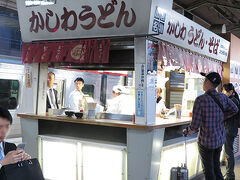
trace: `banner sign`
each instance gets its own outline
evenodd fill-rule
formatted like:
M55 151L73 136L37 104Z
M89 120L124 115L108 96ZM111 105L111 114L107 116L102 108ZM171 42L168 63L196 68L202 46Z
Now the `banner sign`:
M190 50L224 62L227 62L228 54L230 46L230 42L208 30L180 14L174 11L168 11L157 6L156 5L154 15L150 22L149 33L158 33L157 38L164 40Z
M159 45L159 51L158 55L159 65L158 67L160 71L164 69L167 66L178 66L188 72L198 73L203 72L207 73L211 71L213 71L218 72L221 76L222 74L223 69L222 67L222 63L218 61L211 60L196 53L192 53L184 49L175 46L160 42Z
M72 0L59 0L54 4L50 5L26 6L25 1L23 0L17 0L17 5L22 38L23 42L28 42L44 40L80 39L101 37L128 36L137 36L156 35L156 37L160 39L215 59L225 62L227 61L228 54L230 43L224 39L173 10L166 7L171 7L172 1L154 0L104 0L100 1L92 0L84 0L80 1Z
M98 40L90 39L92 40L82 40L74 42L63 42L65 41L48 43L49 42L42 43L38 42L34 44L32 43L22 43L22 63L47 63L66 62L84 64L104 64L109 62L109 57L110 39L106 39Z
M137 89L137 99L136 112L136 116L144 117L145 112L144 103L145 103L144 100L144 90L139 89L138 91Z
M148 34L148 30L151 7L151 0L103 0L99 1L93 0L84 0L80 1L72 0L59 0L54 4L50 5L28 6L27 7L24 0L17 0L18 13L23 42L28 42L42 40L69 39L91 38L96 37L128 36L133 35Z

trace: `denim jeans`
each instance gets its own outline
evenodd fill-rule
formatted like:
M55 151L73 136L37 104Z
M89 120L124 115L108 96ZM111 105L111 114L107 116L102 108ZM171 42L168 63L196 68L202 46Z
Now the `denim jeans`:
M202 164L203 168L203 171L205 176L205 180L222 180L224 179L222 173L221 174L220 163L220 155L222 148L222 147L215 149L209 149L203 146L199 143L198 144L198 148Z
M234 169L234 163L235 165L234 158L233 147L234 137L227 134L226 137L226 141L224 145L226 156L227 161L226 168L226 177L230 179L234 179L235 178Z

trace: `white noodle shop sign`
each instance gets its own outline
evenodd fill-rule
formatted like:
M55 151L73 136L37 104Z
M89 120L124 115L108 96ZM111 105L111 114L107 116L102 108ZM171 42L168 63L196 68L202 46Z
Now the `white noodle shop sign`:
M29 42L43 40L76 39L103 37L126 36L134 36L157 35L158 38L169 42L190 50L224 62L228 61L227 60L230 43L224 39L210 31L197 24L173 10L163 9L160 7L166 7L165 3L172 3L172 1L144 0L103 0L99 1L93 0L84 0L80 1L74 0L58 0L54 5L34 6L27 7L24 0L17 0L17 5L21 31L23 42Z
M155 7L154 15L151 22L150 29L149 28L150 33L156 32L160 35L156 36L161 39L177 45L190 50L224 62L227 62L227 59L229 50L230 42L224 39L194 22L174 11L168 11L159 7Z
M17 5L23 42L28 42L42 40L67 39L77 39L99 37L125 36L132 35L144 35L148 34L150 15L152 4L159 5L159 2L151 2L151 0L103 0L99 1L93 0L84 0L80 1L74 0L57 0L55 5L34 6L26 7L24 0L17 0Z

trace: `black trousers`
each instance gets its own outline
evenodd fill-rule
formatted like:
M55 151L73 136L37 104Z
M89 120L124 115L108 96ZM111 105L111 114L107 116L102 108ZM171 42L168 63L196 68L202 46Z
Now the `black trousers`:
M202 164L203 168L203 171L205 176L205 180L222 180L224 179L222 173L221 174L220 163L220 155L222 148L222 147L215 149L209 149L203 146L199 143L198 144L198 148Z
M235 165L234 156L233 149L234 137L227 134L226 135L226 141L224 145L226 156L227 161L226 170L226 177L230 179L234 179L235 178L234 169L234 163Z

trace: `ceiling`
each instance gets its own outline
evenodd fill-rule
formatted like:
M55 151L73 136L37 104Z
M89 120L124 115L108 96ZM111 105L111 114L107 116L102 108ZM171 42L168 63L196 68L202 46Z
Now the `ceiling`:
M240 38L240 0L172 0L174 1L173 5L173 9L178 12L182 14L208 29L209 29L216 33L220 33L219 30L220 25L225 24L227 28L227 32L231 32L232 33ZM0 24L9 26L14 27L19 27L18 17L16 9L16 0L0 0Z
M19 28L19 24L17 11L16 4L16 0L0 0L0 25L4 25L6 26Z
M16 5L16 0L0 0L0 6L3 7L15 10L17 10Z
M211 30L216 33L220 33L219 30L220 25L225 24L227 29L227 32L231 32L232 33L240 38L240 0L174 0L173 9L182 14L188 17L199 24Z

